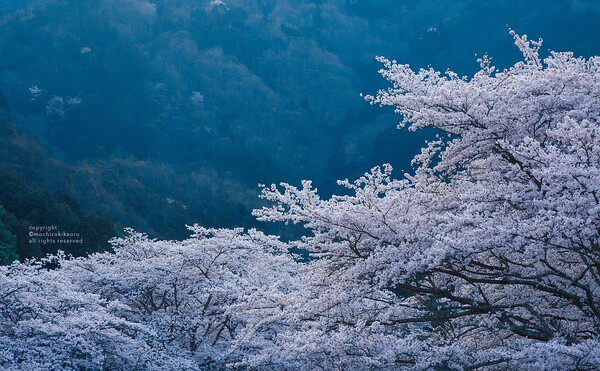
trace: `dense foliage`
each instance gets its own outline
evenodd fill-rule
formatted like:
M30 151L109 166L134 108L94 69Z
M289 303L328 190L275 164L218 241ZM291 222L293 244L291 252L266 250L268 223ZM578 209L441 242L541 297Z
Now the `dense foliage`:
M54 182L48 182L49 179L72 179L76 173L75 169L60 161L47 157L38 143L30 136L19 133L12 120L9 107L2 95L0 95L0 264L10 264L14 259L40 258L48 254L55 254L59 249L75 256L83 256L93 252L105 251L110 248L109 239L121 234L122 228L117 226L107 215L99 212L89 212L70 194L71 192ZM72 244L57 243L58 238L40 238L34 241L30 235L31 228L55 226L56 231L80 235L76 238L69 238L79 242Z
M299 188L286 184L263 187L262 196L274 204L253 212L261 220L299 223L308 229L302 239L285 243L255 230L190 228L194 235L183 241L158 241L130 230L127 238L113 240L115 253L97 253L88 258L68 259L63 256L0 268L1 366L17 368L183 369L241 367L268 369L357 369L380 368L441 369L598 369L600 360L600 57L578 58L567 52L539 58L541 42L511 33L525 60L506 70L496 70L486 55L480 59L481 70L469 79L449 70L444 74L430 68L414 72L408 66L382 58L382 74L393 86L365 99L375 104L393 106L412 131L431 126L442 133L415 157L417 172L394 180L391 166L376 167L356 181L340 180L347 193L322 199L308 180ZM287 251L293 247L308 250L315 258L301 264Z
M65 195L54 195L43 189L34 189L16 178L0 173L0 231L3 226L7 234L5 240L13 245L16 256L22 260L35 257L40 258L48 254L55 254L59 249L70 255L77 256L83 256L94 252L105 251L110 248L109 239L118 235L122 235L119 228L105 215L97 213L86 213L76 201ZM32 239L31 233L43 232L34 230L38 227L52 227L56 230L49 232L56 234L64 232L70 238L49 236ZM59 243L60 239L77 241L73 243ZM10 264L13 260L7 259L2 259L2 264Z
M19 258L17 254L17 250L16 245L17 239L3 221L7 216L6 210L0 205L0 265L6 265L11 263Z

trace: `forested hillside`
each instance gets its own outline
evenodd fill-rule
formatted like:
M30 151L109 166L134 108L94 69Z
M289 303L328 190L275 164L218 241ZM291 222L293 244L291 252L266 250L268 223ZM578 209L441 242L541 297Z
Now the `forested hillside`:
M108 240L113 237L122 235L122 227L114 223L108 215L95 212L86 211L73 197L67 182L76 175L76 170L71 166L47 156L42 147L38 145L34 139L17 131L4 97L0 95L0 264L9 264L15 259L42 258L47 254L54 254L61 250L73 256L80 256L95 252L104 251L110 248ZM30 234L35 227L47 227L54 226L61 231L78 234L75 244L63 244L44 238L33 240Z
M238 0L228 1L140 0L114 1L31 0L0 3L0 89L12 113L10 129L31 139L19 142L24 154L2 155L10 164L10 174L39 187L70 196L88 212L102 212L118 223L164 238L182 238L188 234L183 225L196 222L209 227L258 226L280 234L294 235L283 228L256 223L248 214L259 205L257 184L312 179L325 195L335 192L337 178L357 177L372 166L390 161L397 169L411 170L410 159L433 132L424 131L410 137L394 128L398 120L390 110L372 108L359 96L386 85L377 73L376 55L385 55L419 68L431 65L442 70L452 65L459 74L473 73L477 67L474 54L490 53L499 67L509 66L518 56L505 36L507 26L545 37L549 47L587 56L600 51L600 36L594 30L600 18L594 1L529 1L517 4L509 1L445 1L337 0L305 1Z

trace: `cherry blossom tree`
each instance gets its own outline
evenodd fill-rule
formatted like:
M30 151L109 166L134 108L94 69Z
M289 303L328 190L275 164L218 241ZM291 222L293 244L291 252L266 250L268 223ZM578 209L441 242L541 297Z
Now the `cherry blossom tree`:
M242 354L251 353L255 350L245 348L233 349L232 342L250 320L258 322L269 316L271 311L278 310L286 293L297 289L294 277L297 270L292 256L288 253L286 245L275 239L252 229L243 234L243 229L207 229L193 225L191 238L183 241L157 241L148 239L145 235L131 231L129 238L112 241L117 253L96 255L90 259L81 259L61 262L62 268L74 273L73 278L86 292L93 291L108 300L118 300L130 309L124 316L129 320L149 326L156 334L154 340L165 346L181 349L192 354L195 364L205 367L225 364L241 360ZM254 337L271 337L276 329L265 327L253 332Z
M85 258L71 259L61 256L0 268L0 339L3 345L0 354L0 367L29 370L38 369L154 369L185 370L204 368L223 368L261 350L259 345L278 331L275 321L271 320L263 327L258 325L262 319L270 319L289 292L299 290L295 285L296 264L282 242L255 231L205 229L194 225L192 238L182 241L156 241L129 229L127 238L113 240L114 253L101 253ZM251 320L254 324L252 331L254 347L235 347L232 341Z
M543 61L538 54L543 40L531 41L510 31L525 60L504 71L496 71L487 55L479 60L482 69L471 78L461 77L449 70L443 74L430 68L413 72L409 66L382 58L382 74L392 86L366 98L372 104L394 107L403 117L399 127L410 125L410 130L432 127L441 133L414 158L415 173L393 180L391 166L377 167L355 182L341 181L351 194L321 199L308 180L299 188L285 184L263 188L262 196L275 204L254 213L261 220L302 223L312 232L294 245L311 251L318 259L310 263L311 288L301 294L289 318L299 319L276 340L281 343L268 356L286 364L328 368L340 367L489 368L590 368L600 366L600 125L600 57L575 58L572 53L551 52Z
M0 352L0 368L5 369L34 370L65 369L111 369L159 367L180 367L192 364L175 352L167 352L158 347L152 345L154 335L147 326L127 320L119 314L127 309L120 302L105 300L95 293L83 291L72 282L68 273L61 269L47 269L48 264L53 265L65 257L60 256L24 264L14 263L9 267L0 267L0 341L2 345Z

